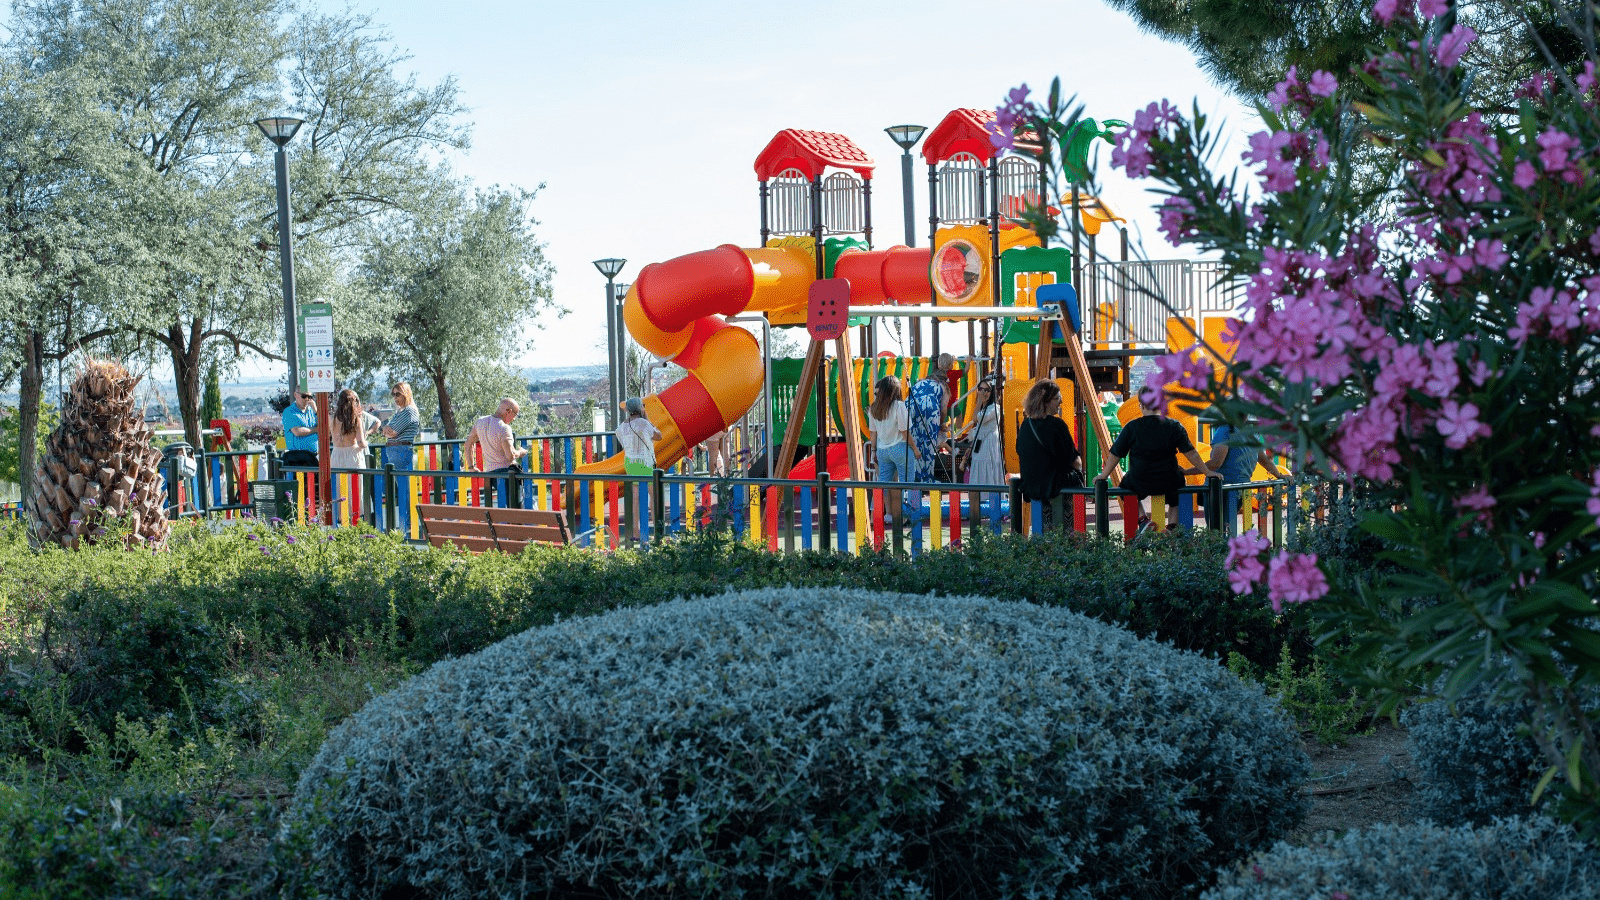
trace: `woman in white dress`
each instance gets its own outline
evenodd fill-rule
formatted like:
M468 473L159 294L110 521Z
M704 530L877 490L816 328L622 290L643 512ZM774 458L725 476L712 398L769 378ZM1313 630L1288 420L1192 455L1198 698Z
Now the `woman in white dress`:
M978 407L970 428L974 440L967 482L979 485L1007 485L1007 476L1001 451L1000 430L1000 419L1001 407L996 401L993 381L986 379L979 384L975 391L975 401Z
M377 417L363 410L358 395L353 390L344 389L338 395L331 425L331 466L335 469L355 469L366 468L367 438L379 425Z

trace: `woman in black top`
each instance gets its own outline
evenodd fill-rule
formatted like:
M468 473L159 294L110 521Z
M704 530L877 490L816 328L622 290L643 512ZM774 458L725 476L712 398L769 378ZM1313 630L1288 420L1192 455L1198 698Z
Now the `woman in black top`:
M1153 406L1148 402L1154 395L1142 390L1140 397L1144 415L1125 425L1115 442L1106 450L1102 472L1096 476L1096 481L1107 478L1106 473L1123 457L1129 457L1127 473L1122 478L1120 487L1133 492L1140 501L1154 494L1165 495L1168 525L1176 525L1180 489L1185 485L1184 471L1177 462L1177 454L1182 451L1193 467L1193 473L1209 476L1217 475L1204 463L1182 425L1164 417L1159 405Z
M1020 468L1020 485L1024 500L1043 502L1042 525L1048 529L1053 521L1052 501L1066 488L1083 485L1082 460L1067 424L1058 416L1063 404L1060 387L1053 381L1041 380L1031 387L1024 400L1024 420L1019 427L1015 444ZM1074 509L1066 504L1062 527L1069 531L1073 526Z

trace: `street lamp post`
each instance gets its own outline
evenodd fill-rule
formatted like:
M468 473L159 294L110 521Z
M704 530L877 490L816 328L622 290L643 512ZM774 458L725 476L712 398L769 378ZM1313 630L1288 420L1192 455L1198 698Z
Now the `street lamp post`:
M907 247L916 247L915 235L912 149L928 129L923 125L899 125L886 128L886 132L902 150L901 167L903 194L905 241ZM921 318L913 318L911 322L912 328L912 351L914 355L921 355ZM936 347L938 326L935 322L932 327Z
M295 309L292 236L290 226L290 196L287 159L284 147L296 134L303 121L293 117L270 117L256 120L255 124L276 147L275 159L278 229L285 326L286 354L288 362L288 390L292 398L298 389L298 349L295 322Z
M885 129L889 136L903 151L901 162L905 226L905 244L909 247L915 247L914 199L912 180L913 162L911 150L927 130L923 125L899 125Z
M607 279L606 308L608 351L608 379L609 389L606 416L607 428L613 430L617 427L618 411L622 401L619 375L625 369L625 355L620 346L615 278L625 266L627 260L620 258L603 258L593 263L603 276Z

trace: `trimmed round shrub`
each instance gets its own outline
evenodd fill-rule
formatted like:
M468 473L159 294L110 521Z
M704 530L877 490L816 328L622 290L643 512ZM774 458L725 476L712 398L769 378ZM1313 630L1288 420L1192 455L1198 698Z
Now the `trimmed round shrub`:
M1518 732L1533 713L1529 703L1495 703L1483 692L1452 705L1442 702L1428 702L1402 712L1402 722L1409 731L1409 754L1419 773L1416 814L1443 822L1485 824L1496 818L1533 814L1530 799L1547 762L1532 738ZM1540 799L1543 808L1547 799L1559 795L1559 785Z
M1225 874L1201 900L1331 900L1450 900L1454 898L1494 898L1498 900L1590 900L1600 896L1600 854L1566 825L1544 817L1498 819L1489 825L1448 827L1428 821L1407 825L1380 825L1351 831L1339 839L1326 834L1311 846L1297 847L1282 843Z
M295 805L306 810L324 889L338 897L485 897L1171 897L1192 892L1220 866L1299 823L1304 810L1296 788L1308 769L1296 735L1273 703L1208 659L1148 641L1069 612L983 598L939 598L834 589L779 589L674 602L537 628L460 659L441 663L341 723L303 775Z

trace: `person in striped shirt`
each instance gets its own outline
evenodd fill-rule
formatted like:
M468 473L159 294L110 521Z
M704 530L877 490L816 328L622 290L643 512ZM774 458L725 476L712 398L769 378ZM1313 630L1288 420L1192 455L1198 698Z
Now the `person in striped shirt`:
M413 445L417 437L420 425L420 418L409 383L401 382L393 387L391 393L396 409L382 429L387 441L382 452L382 462L402 471L414 468ZM395 481L397 495L398 525L403 535L410 536L410 477L396 475Z

